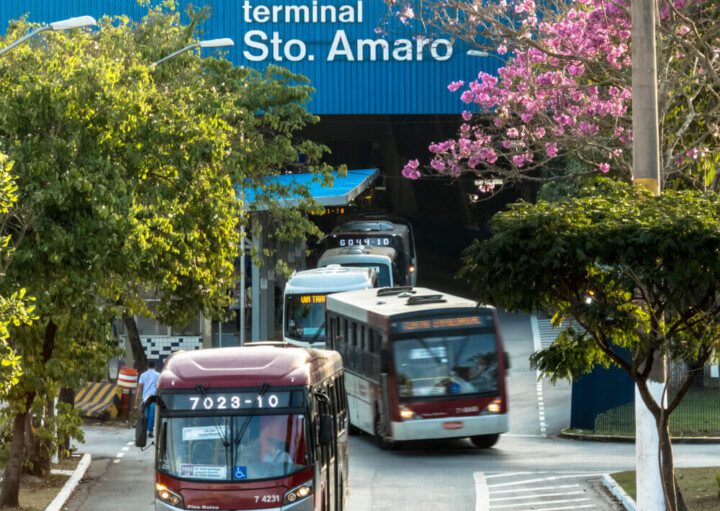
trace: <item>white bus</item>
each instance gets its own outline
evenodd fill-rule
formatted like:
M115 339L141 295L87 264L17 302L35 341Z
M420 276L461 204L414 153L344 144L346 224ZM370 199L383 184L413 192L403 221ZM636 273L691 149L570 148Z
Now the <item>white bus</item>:
M399 270L397 262L397 253L394 248L386 247L362 246L350 246L352 247L335 248L326 250L322 255L318 261L318 267L325 267L332 264L336 264L345 267L357 267L372 268L378 273L378 277L377 281L378 287L392 287L398 282L404 279L399 277Z
M283 339L287 343L303 347L324 347L326 342L325 327L325 303L327 294L337 292L372 288L377 286L377 274L374 269L343 267L336 265L331 265L327 267L303 271L294 273L285 285L283 307Z

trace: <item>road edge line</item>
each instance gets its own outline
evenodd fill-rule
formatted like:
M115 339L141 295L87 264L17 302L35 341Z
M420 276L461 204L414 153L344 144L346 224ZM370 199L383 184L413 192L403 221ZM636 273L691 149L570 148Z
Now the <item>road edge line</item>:
M543 382L541 372L536 369L537 408L538 406L538 418L541 437L547 437L547 423L545 420L545 412L543 390ZM530 318L531 330L533 338L533 344L534 352L536 353L542 350L542 346L540 337L538 321L537 315L531 315Z
M636 511L636 503L625 491L610 474L604 474L602 480L607 489L618 499L627 511Z
M475 511L489 511L489 490L484 472L473 472L473 476L475 483L476 496Z
M57 495L44 510L46 511L60 511L78 485L85 474L91 462L92 457L88 452L82 457L72 475L65 484Z

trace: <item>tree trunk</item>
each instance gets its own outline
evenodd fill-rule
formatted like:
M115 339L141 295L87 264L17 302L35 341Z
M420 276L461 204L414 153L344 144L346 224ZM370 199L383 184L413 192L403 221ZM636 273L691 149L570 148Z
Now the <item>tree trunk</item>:
M58 458L65 458L70 456L70 437L65 435L61 436L59 434L57 439L58 445ZM60 391L58 399L60 403L68 404L72 407L75 403L75 392L72 388L64 387Z
M34 399L34 392L26 397L26 411L15 416L13 423L13 433L9 457L5 466L4 477L1 491L0 492L0 508L15 507L19 507L18 496L23 463L25 442L26 423L30 408Z
M35 430L31 429L26 433L31 443L31 448L28 453L28 457L32 467L30 473L35 476L43 478L47 477L50 473L52 457L54 453L55 442L53 441L54 435L48 436L46 428L54 428L54 398L48 398L44 404L43 411L40 418L35 418L36 428L40 434L35 434Z
M671 440L669 420L669 416L663 413L660 420L657 425L658 431L661 465L661 472L663 483L667 511L687 511L681 491L678 485L674 472L674 461Z
M130 343L134 360L135 369L141 374L147 370L147 358L143 347L141 343L140 337L136 322L134 317L123 313L123 321L126 327L128 334L128 339Z

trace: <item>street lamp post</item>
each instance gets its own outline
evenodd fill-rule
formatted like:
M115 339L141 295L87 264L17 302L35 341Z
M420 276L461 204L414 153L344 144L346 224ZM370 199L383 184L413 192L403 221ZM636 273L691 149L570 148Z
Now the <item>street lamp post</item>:
M0 55L1 55L31 38L47 30L58 31L67 30L75 28L80 28L88 26L93 26L97 24L95 19L90 16L80 16L47 24L38 28L15 41L6 47L0 50Z
M234 41L229 38L222 38L218 39L214 39L196 42L174 52L151 64L152 68L161 63L166 61L182 53L195 48L213 48L234 46Z

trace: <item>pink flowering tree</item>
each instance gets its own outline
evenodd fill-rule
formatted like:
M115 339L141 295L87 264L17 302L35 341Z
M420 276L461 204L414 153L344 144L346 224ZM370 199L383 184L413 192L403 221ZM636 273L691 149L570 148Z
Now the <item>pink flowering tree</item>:
M466 106L458 137L429 145L433 156L427 164L412 159L402 171L406 178L416 179L426 172L456 177L469 172L489 183L492 177L508 182L526 179L544 180L560 177L556 159L575 160L584 173L609 173L629 181L632 166L630 12L630 0L567 0L563 2L523 0L410 1L388 0L388 16L400 16L400 20L421 30L439 30L464 41L502 61L497 76L481 72L473 82L453 81L447 86ZM663 185L720 190L720 178L714 169L720 160L720 23L720 3L712 0L674 0L672 4L662 0L659 24L658 73ZM492 185L487 184L480 191L490 191Z

